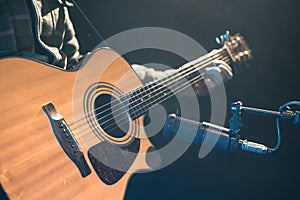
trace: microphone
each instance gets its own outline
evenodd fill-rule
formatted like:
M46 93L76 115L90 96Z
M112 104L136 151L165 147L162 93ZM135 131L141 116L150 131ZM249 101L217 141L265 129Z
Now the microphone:
M199 122L179 117L174 114L168 115L164 128L163 133L164 137L176 137L179 141L187 142L191 141L190 136L192 131L197 130L196 135L193 141L194 144L198 145L202 145L205 141L214 143L213 149L224 151L229 151L233 152L238 149L259 154L265 154L270 153L270 149L265 145L253 142L246 139L242 140L239 135L233 132L229 129L221 126L206 122ZM184 131L179 134L178 135L178 131Z

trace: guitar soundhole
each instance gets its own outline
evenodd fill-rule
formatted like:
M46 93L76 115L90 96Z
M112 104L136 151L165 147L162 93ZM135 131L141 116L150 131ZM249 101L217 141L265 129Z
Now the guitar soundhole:
M101 127L105 132L111 136L116 138L120 138L124 137L129 130L129 119L127 114L124 108L119 100L112 96L108 94L100 94L95 100L94 107L95 105L95 114L97 121Z

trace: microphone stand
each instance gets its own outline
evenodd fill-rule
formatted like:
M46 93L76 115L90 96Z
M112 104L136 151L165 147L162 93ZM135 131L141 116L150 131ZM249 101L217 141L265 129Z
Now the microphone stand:
M279 109L279 111L266 110L257 108L242 106L242 102L239 101L232 103L230 108L232 115L231 119L229 120L230 124L230 134L231 138L229 148L230 146L231 151L235 151L240 144L242 150L248 151L260 154L272 153L278 149L280 145L280 129L279 120L285 120L292 121L296 125L300 125L300 111L293 111L287 106L294 105L300 105L300 102L296 101L293 101L283 105ZM238 133L243 125L241 121L241 116L242 112L256 115L260 115L270 117L275 117L277 124L277 144L274 149L258 143L251 142L246 139L242 140Z
M250 107L243 106L241 102L239 101L232 104L230 108L232 115L231 119L229 120L230 124L230 128L220 126L206 122L200 122L189 120L184 118L178 117L174 114L170 114L167 119L165 125L163 135L166 137L175 136L178 130L184 131L184 134L179 134L178 139L184 141L188 138L189 132L197 130L197 132L193 142L198 145L203 143L206 138L210 139L215 138L216 142L214 148L225 151L235 151L238 149L242 149L242 150L260 154L269 154L279 149L281 137L280 129L280 125L279 120L285 120L292 121L293 124L300 125L300 111L294 111L290 110L289 106L293 106L295 105L300 106L300 101L295 101L289 102L281 106L278 111L273 111ZM274 148L268 147L262 144L250 141L246 139L240 139L239 131L243 125L241 121L241 113L247 113L257 115L261 115L269 117L275 117L277 126L277 143ZM180 126L183 127L180 130Z

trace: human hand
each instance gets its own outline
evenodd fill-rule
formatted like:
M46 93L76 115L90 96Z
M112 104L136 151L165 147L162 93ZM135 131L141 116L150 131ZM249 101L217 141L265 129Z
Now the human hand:
M193 85L196 94L202 96L207 95L210 89L212 89L225 82L229 80L233 77L233 73L231 68L226 62L219 60L214 60L214 65L205 69L204 80L197 83Z

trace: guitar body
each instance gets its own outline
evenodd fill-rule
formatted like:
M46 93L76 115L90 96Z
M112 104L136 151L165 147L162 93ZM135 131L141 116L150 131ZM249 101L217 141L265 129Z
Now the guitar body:
M11 199L123 199L127 183L132 173L141 169L149 169L144 156L136 157L124 174L111 182L103 181L111 177L101 177L89 159L88 149L95 146L97 142L90 143L83 141L79 132L73 129L74 134L91 170L90 174L83 178L78 169L63 150L54 134L47 116L41 107L45 104L51 102L67 123L74 120L74 105L83 105L84 97L74 96L74 85L80 81L85 82L80 85L79 91L86 91L90 85L94 84L93 78L88 77L94 73L82 73L82 71L96 65L99 71L99 82L108 84L118 88L119 92L125 93L137 87L142 85L135 73L127 62L116 53L108 49L101 49L94 52L83 65L82 69L75 72L67 72L30 60L19 58L9 58L0 60L0 88L1 92L0 105L0 180L3 187ZM145 154L151 145L150 141L145 137L140 137L137 144L137 154ZM141 116L133 122L137 124L139 136L145 134L143 127L143 120ZM122 146L131 146L134 140L124 140ZM85 130L86 134L96 137L92 130ZM79 77L79 73L84 74Z
M160 158L156 151L152 151L152 145L144 131L143 122L143 116L150 107L167 99L190 85L203 80L203 70L212 65L214 58L226 62L239 63L252 59L251 51L240 34L231 36L226 31L226 40L222 48L213 51L181 67L175 73L143 86L131 67L121 56L109 49L99 49L93 52L85 59L80 69L75 72L66 72L52 66L21 58L8 58L0 60L0 181L10 199L122 199L129 179L132 174L140 170L150 170L159 166Z

